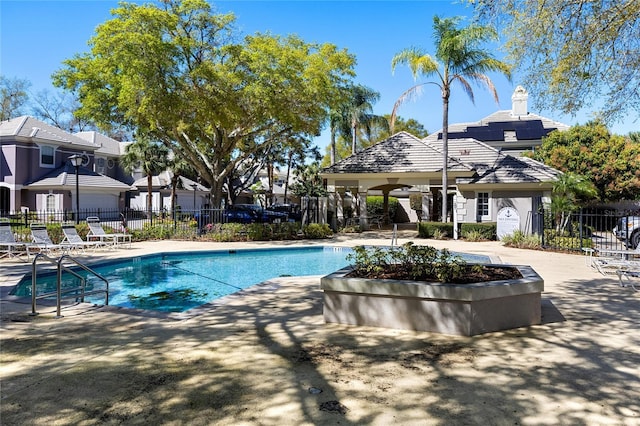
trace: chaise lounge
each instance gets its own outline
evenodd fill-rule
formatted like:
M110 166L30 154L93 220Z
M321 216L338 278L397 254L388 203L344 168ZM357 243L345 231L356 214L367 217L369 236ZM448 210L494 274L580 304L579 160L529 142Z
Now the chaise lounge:
M102 227L99 217L87 217L86 221L90 230L87 236L87 241L100 241L106 244L111 244L114 246L118 246L121 244L126 244L131 248L131 235L124 233L107 233Z
M26 253L28 260L30 257L30 248L34 248L33 244L26 242L17 242L10 226L10 221L6 218L0 218L0 247L5 248L0 251L0 258L15 258L19 259L20 254Z

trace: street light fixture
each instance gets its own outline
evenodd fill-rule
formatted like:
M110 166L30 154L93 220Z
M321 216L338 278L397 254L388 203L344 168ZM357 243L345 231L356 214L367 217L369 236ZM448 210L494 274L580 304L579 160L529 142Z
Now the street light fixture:
M71 163L75 169L75 175L76 179L75 183L76 189L76 224L79 224L79 216L80 212L79 205L79 166L82 164L83 158L81 155L75 154L68 158Z

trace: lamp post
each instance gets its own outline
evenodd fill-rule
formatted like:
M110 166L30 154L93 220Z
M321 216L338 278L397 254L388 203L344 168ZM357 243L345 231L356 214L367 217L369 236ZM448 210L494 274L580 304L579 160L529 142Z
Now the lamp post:
M79 167L82 163L83 159L81 155L76 154L69 157L69 160L75 169L75 175L76 179L75 183L76 189L76 224L79 224L79 212L80 214L79 205Z

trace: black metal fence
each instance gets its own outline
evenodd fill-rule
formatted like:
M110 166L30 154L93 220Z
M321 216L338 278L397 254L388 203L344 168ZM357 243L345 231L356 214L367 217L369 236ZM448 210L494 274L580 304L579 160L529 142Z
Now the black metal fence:
M613 230L619 225L622 218L640 216L640 209L636 210L629 209L625 210L585 208L568 215L555 214L548 210L541 210L534 215L534 220L539 220L542 224L543 232L539 233L542 247L546 249L580 251L585 248L616 250L623 250L627 248L632 240L634 229L625 227L616 235Z
M172 228L174 233L182 236L199 235L208 232L217 225L235 221L228 215L224 209L203 208L199 209L154 210L150 211L129 209L124 210L112 209L81 209L78 216L75 211L41 211L3 212L0 217L9 218L12 228L29 228L33 223L44 224L67 223L84 223L88 217L97 217L103 226L109 227L118 232L130 232L161 225L165 228ZM312 217L306 216L306 223L313 223ZM294 218L284 218L277 221L294 221ZM244 219L241 223L248 223Z
M130 209L125 210L111 209L81 209L78 216L75 211L38 211L6 212L1 216L9 218L12 226L17 227L23 226L28 228L33 223L42 223L46 224L70 222L83 223L89 217L98 217L102 225L108 226L117 230L132 230L139 229L156 224L171 224L177 228L191 228L195 230L205 227L210 224L218 224L225 223L226 219L223 209L208 209L188 210L182 209L174 211L162 210L154 210L150 212Z
M640 230L626 227L616 237L614 230L622 218L640 217L640 209L615 210L611 209L583 209L567 216L557 215L547 210L542 209L533 215L536 231L543 248L555 250L580 251L584 248L623 250L627 248L633 239L633 233ZM9 218L13 227L29 227L33 223L43 223L84 222L87 217L98 217L102 224L118 231L131 231L159 225L171 227L177 232L184 235L205 233L213 225L226 223L228 219L224 209L206 209L190 210L184 209L173 211L164 210L147 212L139 210L97 209L81 209L79 217L72 211L43 211L5 212L0 216ZM321 222L317 205L311 203L306 208L305 223Z

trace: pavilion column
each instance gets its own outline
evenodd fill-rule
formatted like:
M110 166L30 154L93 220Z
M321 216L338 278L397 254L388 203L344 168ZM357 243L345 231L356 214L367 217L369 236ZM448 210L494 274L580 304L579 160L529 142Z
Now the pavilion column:
M358 192L359 215L360 229L363 230L369 230L369 224L367 214L367 206L366 202L367 192Z
M422 195L422 201L423 221L425 217L427 222L431 220L431 213L433 202L433 198L431 193L427 193L423 192Z
M337 190L332 194L334 195L335 209L335 219L336 223L335 224L337 230L338 225L343 226L345 222L344 218L343 193Z
M383 224L387 224L391 222L391 219L389 215L389 190L383 190Z

